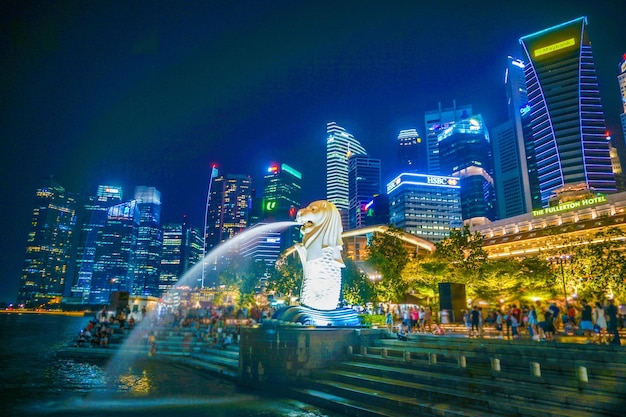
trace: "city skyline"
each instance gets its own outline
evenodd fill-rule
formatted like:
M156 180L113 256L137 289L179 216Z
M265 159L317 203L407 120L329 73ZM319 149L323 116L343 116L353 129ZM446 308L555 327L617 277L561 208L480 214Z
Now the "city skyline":
M372 157L382 159L383 183L389 181L395 155L395 141L400 130L416 128L423 138L423 112L436 107L470 103L485 119L489 130L506 118L504 71L508 55L522 57L518 38L582 16L587 16L607 125L621 147L618 63L626 49L626 30L619 20L626 8L610 1L559 1L548 4L530 1L518 6L486 1L470 10L453 1L446 5L386 5L362 2L300 4L244 2L216 7L191 2L186 9L169 2L157 2L148 12L140 4L63 2L52 4L9 2L1 5L4 32L0 46L5 73L0 85L5 100L2 121L5 146L2 153L2 275L0 279L0 301L15 300L34 194L41 177L52 174L67 191L92 195L98 184L121 185L127 192L137 185L153 186L163 192L163 222L178 221L186 213L200 226L212 163L217 163L221 173L247 174L259 179L271 161L283 161L303 173L303 204L325 197L325 124L333 120L357 137Z

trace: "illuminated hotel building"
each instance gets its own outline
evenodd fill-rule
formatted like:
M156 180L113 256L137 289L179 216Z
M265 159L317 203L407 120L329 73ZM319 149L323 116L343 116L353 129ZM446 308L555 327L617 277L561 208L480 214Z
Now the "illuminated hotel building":
M79 239L76 254L75 272L77 276L71 290L72 298L72 302L82 304L88 304L98 238L100 230L106 225L108 208L121 202L123 196L123 192L121 187L107 185L99 185L95 196L89 196L80 216Z
M347 229L348 225L349 195L348 168L348 158L352 155L368 155L363 146L349 133L342 127L333 122L328 122L327 127L326 160L326 199L334 204L340 212L342 216L343 227Z
M590 41L587 30L587 17L582 17L521 38L520 40L527 64L525 69L531 118L532 131L542 205L547 206L553 191L572 185L585 184L592 191L603 193L616 193L616 185L610 158L604 118Z
M438 134L438 142L440 162L440 171L458 179L461 190L461 209L463 222L468 225L485 223L496 219L495 206L495 191L493 178L492 153L489 135L481 115L476 115L452 123Z
M461 206L461 191L458 178L409 173L403 173L387 184L387 192L389 199L390 223L408 233L422 238L432 242L438 242L448 237L451 230L462 227Z
M397 139L397 168L399 172L407 172L424 173L428 172L428 164L427 160L428 154L428 150L426 141L422 139L416 129L406 129L399 132Z
M47 184L37 189L28 238L24 263L20 280L17 301L19 305L23 304L26 308L47 307L59 307L64 294L67 278L67 271L70 260L70 248L76 222L76 199L62 187L50 178Z
M446 175L449 174L440 170L440 160L438 142L438 135L456 121L466 119L473 114L472 105L462 105L457 107L456 101L453 101L453 107L449 108L442 108L441 103L438 103L438 109L434 110L426 111L424 115L425 121L427 152L427 173L434 175L442 174Z
M479 232L485 237L483 246L490 258L538 256L543 258L554 255L555 251L563 250L566 254L572 242L583 246L593 241L597 233L616 227L626 234L626 192L606 195L591 196L586 199L570 201L556 206L548 207L522 215L471 228L472 232ZM622 240L622 236L615 237Z
M364 155L353 155L348 158L349 207L349 223L348 230L359 228L368 225L373 225L373 217L368 215L370 212L368 208L373 199L380 194L381 186L381 161Z

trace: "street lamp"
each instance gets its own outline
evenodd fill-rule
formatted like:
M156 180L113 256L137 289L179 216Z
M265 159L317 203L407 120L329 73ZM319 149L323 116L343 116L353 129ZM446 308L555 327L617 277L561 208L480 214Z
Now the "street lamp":
M571 262L572 256L570 255L558 255L560 256L549 257L546 259L550 262L554 264L558 264L560 267L563 289L565 307L566 311L568 307L567 294L565 278L564 269L564 264Z

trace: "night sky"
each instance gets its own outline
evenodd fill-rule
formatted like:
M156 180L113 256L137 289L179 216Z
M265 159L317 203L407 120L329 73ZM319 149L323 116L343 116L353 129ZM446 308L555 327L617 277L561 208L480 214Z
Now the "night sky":
M626 4L623 0L568 1L434 1L422 6L422 1L157 1L2 1L0 5L0 124L2 131L0 190L0 301L15 302L34 196L42 178L51 175L68 191L93 194L98 184L122 185L129 200L136 185L156 186L163 194L162 222L177 221L186 213L196 225L201 225L211 164L216 162L221 173L249 173L259 186L265 169L274 161L287 163L303 173L304 202L325 198L325 130L327 121L336 121L356 136L372 156L383 160L383 182L392 179L395 139L400 129L415 128L423 134L423 111L456 103L471 104L491 128L505 120L504 68L508 54L521 57L519 37L587 15L607 123L614 136L623 144L619 127L620 102L617 73L619 59L626 51Z

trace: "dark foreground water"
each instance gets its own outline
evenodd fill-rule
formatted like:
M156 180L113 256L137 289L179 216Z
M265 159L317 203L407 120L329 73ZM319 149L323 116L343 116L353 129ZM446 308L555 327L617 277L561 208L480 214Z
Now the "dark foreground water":
M80 329L86 325L88 318L55 315L13 314L1 313L0 318L0 411L2 416L42 416L123 417L141 414L157 417L173 416L180 417L203 416L220 417L225 416L271 417L278 416L303 417L340 416L287 398L270 398L261 392L241 390L232 382L177 364L144 359L130 362L120 371L109 372L115 364L77 359L56 358L55 351L76 337Z

